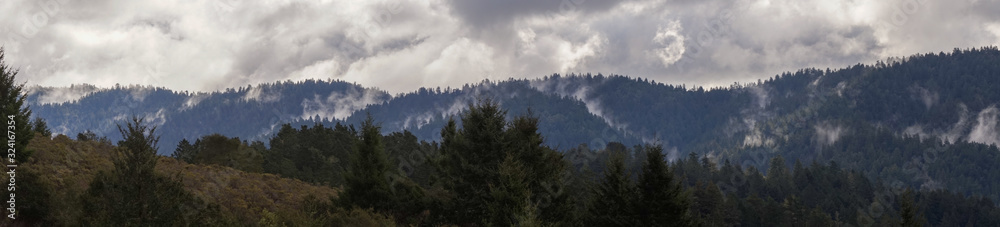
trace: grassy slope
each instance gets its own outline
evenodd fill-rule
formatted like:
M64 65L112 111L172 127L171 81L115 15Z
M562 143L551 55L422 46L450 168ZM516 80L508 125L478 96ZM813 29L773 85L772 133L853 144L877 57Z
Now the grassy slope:
M248 173L226 167L188 164L168 157L161 157L156 169L158 173L180 180L186 189L207 202L218 204L223 213L245 223L256 223L260 218L263 211L276 212L296 211L300 209L305 198L311 195L317 198L324 199L336 196L339 189L313 185L297 180L284 178L271 174ZM69 224L82 214L79 202L80 195L86 192L90 182L99 171L112 169L113 165L110 159L114 146L94 141L76 141L60 134L52 139L36 136L28 148L35 151L31 162L18 167L32 170L39 174L42 183L48 186L51 192L51 205L50 218L58 223Z

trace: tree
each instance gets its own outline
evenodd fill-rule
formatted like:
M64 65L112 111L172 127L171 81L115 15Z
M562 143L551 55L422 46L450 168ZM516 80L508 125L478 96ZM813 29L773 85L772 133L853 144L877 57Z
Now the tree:
M346 184L341 200L346 206L356 206L363 209L373 209L381 211L392 209L393 204L391 200L393 197L388 180L390 165L384 150L378 125L374 125L374 121L370 116L362 123L360 143L356 144L355 149L351 157L348 170L344 177Z
M80 141L92 141L97 140L97 135L93 132L89 130L85 130L87 131L79 133L77 135L77 140Z
M613 152L610 156L606 164L603 180L594 190L591 203L588 208L588 215L586 218L586 223L596 226L641 226L641 223L637 221L638 216L636 203L639 198L639 194L626 171L624 152Z
M415 183L405 176L399 174L396 168L391 168L391 163L388 159L380 130L380 126L375 124L374 120L369 114L361 126L361 133L350 158L349 167L344 177L345 181L345 189L340 199L341 204L349 209L355 207L374 210L381 213L392 214L401 221L406 221L423 210L423 190Z
M156 154L158 138L156 134L156 127L147 125L143 119L133 116L132 120L118 127L124 139L119 141L112 161L115 167L110 171L101 171L96 175L82 199L83 209L91 212L82 217L81 223L86 226L143 226L186 225L197 223L201 225L223 225L220 215L214 205L207 205L186 191L179 182L154 172L158 157Z
M40 134L45 137L51 137L52 133L48 127L46 121L40 117L36 117L32 122L32 131L33 131Z
M570 223L576 220L572 210L574 202L565 190L568 164L562 154L544 145L542 136L538 131L539 119L532 114L529 109L529 113L523 116L514 117L510 122L505 134L506 154L515 158L518 163L522 165L525 173L524 181L530 191L532 203L537 204L539 215L544 222L553 223Z
M499 168L500 179L496 182L489 185L490 193L490 197L487 203L488 213L487 224L493 226L524 226L527 222L538 223L535 204L530 199L532 194L526 181L527 172L523 165L515 158L511 155L508 155L501 164Z
M461 118L463 126L460 130L452 118L442 130L441 158L438 165L441 176L437 178L444 189L454 194L454 199L449 202L446 215L450 221L456 224L470 224L483 222L487 215L486 198L489 198L489 183L498 179L497 169L506 155L504 138L505 120L506 111L501 109L498 103L489 99L480 99L476 104L470 103L468 111L462 113Z
M27 150L27 146L34 136L29 121L32 112L29 107L25 105L26 94L23 90L24 84L16 84L15 78L19 71L7 65L5 59L5 52L3 48L0 48L0 101L0 109L2 116L5 120L7 130L13 132L16 139L14 140L13 147L15 154L14 159L16 163L7 163L10 164L17 164L26 162L31 155L32 151Z
M195 146L191 144L188 140L183 139L178 143L177 147L171 157L183 161L187 163L194 163L194 157L196 150Z
M900 213L901 219L899 224L903 227L919 227L923 226L925 221L922 214L919 213L919 208L916 204L914 198L912 189L907 189L902 195L900 199Z
M638 188L640 192L640 199L637 208L645 226L665 225L676 226L688 226L693 224L691 220L688 212L690 200L683 190L665 162L662 145L648 146L645 147L646 161L642 168L642 175L639 177Z

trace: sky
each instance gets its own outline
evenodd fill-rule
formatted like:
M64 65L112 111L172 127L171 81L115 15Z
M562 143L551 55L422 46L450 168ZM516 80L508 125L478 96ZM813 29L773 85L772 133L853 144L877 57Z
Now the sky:
M1000 2L983 0L854 0L842 1L820 0L410 0L395 1L259 0L189 0L165 1L95 0L0 0L0 40L6 51L6 63L20 69L19 80L30 85L61 86L86 83L103 87L132 84L151 85L177 90L212 91L278 81L314 79L347 81L385 90L393 94L412 91L420 87L459 87L487 79L538 78L555 73L595 73L628 75L673 84L712 87L754 81L801 68L837 68L894 57L1000 44Z

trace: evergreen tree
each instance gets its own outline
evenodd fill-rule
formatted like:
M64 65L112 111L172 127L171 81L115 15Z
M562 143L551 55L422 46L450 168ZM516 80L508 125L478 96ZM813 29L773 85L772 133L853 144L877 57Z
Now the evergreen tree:
M924 220L923 215L919 212L919 208L916 204L914 198L912 189L907 189L902 195L900 199L900 213L901 219L899 224L903 227L922 227L925 221Z
M133 117L131 121L117 127L125 140L119 141L113 161L114 167L110 172L105 171L99 172L92 181L89 188L82 198L85 210L89 212L82 217L81 224L85 226L165 226L198 224L203 225L223 225L220 215L214 205L207 205L184 190L182 185L178 182L154 172L158 157L156 154L158 138L154 127L147 125L142 118Z
M178 143L177 147L171 157L183 161L187 163L194 163L194 157L196 150L195 146L191 144L187 139L183 139Z
M32 131L33 131L40 134L44 137L51 137L52 133L50 129L49 129L45 120L39 117L36 117L32 122Z
M498 103L489 99L481 99L475 104L470 103L467 111L461 114L462 128L458 130L453 119L442 129L441 159L439 166L442 177L437 178L445 190L453 194L454 199L449 202L446 215L451 222L457 224L466 224L479 223L485 221L487 213L486 200L489 196L489 184L500 178L497 172L500 163L506 155L504 138L505 120L506 111L501 109Z
M530 109L527 115L515 117L510 121L509 128L505 131L508 156L514 157L523 167L526 174L524 179L532 196L531 201L539 206L539 215L545 223L570 223L576 219L573 214L573 202L566 191L566 178L568 165L564 159L562 154L543 145L543 137L538 131L539 120L531 114Z
M721 192L715 184L710 182L707 184L702 183L702 181L698 181L695 186L694 191L692 209L693 207L693 215L700 225L707 226L727 226L724 219L727 214L723 214L726 205Z
M406 176L400 175L388 159L379 126L375 123L373 118L369 115L361 125L361 133L350 160L349 167L344 178L346 183L344 192L340 197L341 204L349 208L356 207L364 209L372 209L380 213L391 214L401 221L420 221L414 219L416 214L423 211L423 190Z
M640 196L625 169L625 157L623 152L615 152L610 154L604 172L604 176L601 182L594 190L586 219L587 225L598 226L639 226L643 223L638 222L637 205Z
M345 190L341 197L342 202L348 206L355 206L365 209L374 209L378 211L385 211L393 208L393 197L388 180L390 169L390 165L384 150L384 144L382 144L379 126L375 125L374 121L370 116L362 123L360 141L356 146L349 164L349 168L345 177Z
M4 119L5 125L8 131L12 131L16 138L13 147L7 147L15 150L13 159L17 163L6 163L9 164L18 164L26 162L32 153L26 147L34 136L30 122L31 111L25 103L26 95L23 84L16 84L15 78L19 71L7 65L4 48L0 48L0 101L0 113Z
M499 167L499 173L500 177L498 181L489 185L490 191L490 198L487 205L488 209L488 213L487 224L493 226L522 226L526 222L532 222L537 223L537 218L535 205L530 199L532 194L526 181L527 172L525 167L515 158L509 154L504 160Z
M680 183L674 179L674 175L667 166L663 152L662 145L645 146L646 161L642 168L642 173L639 178L638 187L641 196L637 208L641 219L645 226L689 226L693 224L690 218L688 210L689 209L690 199L681 187ZM698 164L696 158L694 164Z

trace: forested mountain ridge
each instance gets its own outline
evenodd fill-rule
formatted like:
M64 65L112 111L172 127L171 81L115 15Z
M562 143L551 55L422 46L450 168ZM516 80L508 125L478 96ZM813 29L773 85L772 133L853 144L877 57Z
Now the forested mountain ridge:
M539 132L545 136L544 142L559 151L585 145L593 149L603 149L608 142L617 141L629 146L642 143L662 143L673 159L692 152L707 155L718 161L728 159L765 170L769 158L779 154L792 160L837 161L846 167L861 170L869 175L916 187L947 188L969 194L987 195L995 200L1000 193L1000 172L994 164L1000 162L996 146L1000 139L997 121L1000 116L1000 51L995 47L918 55L833 70L807 69L781 74L764 81L710 89L670 85L618 75L554 75L532 80L487 81L459 88L427 89L391 96L384 91L336 81L280 82L210 93L182 93L165 89L133 86L99 89L88 86L73 89L87 95L77 100L60 103L60 94L66 94L66 88L34 88L28 99L36 115L46 119L55 132L70 134L92 129L97 135L113 135L112 123L130 114L145 116L163 129L163 144L175 144L182 139L192 140L213 133L249 140L269 141L281 124L290 123L296 128L320 123L331 126L339 122L356 125L368 112L381 123L385 132L407 130L420 140L440 140L440 131L451 117L461 112L478 97L490 97L510 112L508 117L530 112L540 119ZM163 146L159 153L169 154L172 147Z
M55 132L69 134L91 130L100 136L113 134L109 123L130 114L146 115L164 126L164 142L169 143L215 133L261 141L275 132L278 125L290 122L334 122L359 123L365 112L369 112L383 123L386 131L410 130L421 139L437 139L437 131L447 118L457 113L478 96L492 96L515 115L530 110L542 119L541 130L547 134L547 144L566 148L585 143L593 146L612 141L621 141L627 144L660 141L683 152L706 150L696 148L708 141L735 144L765 142L773 138L756 130L759 122L785 117L800 118L812 115L816 121L854 120L926 138L939 137L953 142L961 140L997 144L996 131L990 131L988 120L995 115L1000 92L996 92L1000 71L995 46L949 53L925 54L868 65L857 65L837 70L804 69L756 83L709 89L670 85L617 75L554 75L534 80L487 81L458 88L427 88L393 97L384 91L339 81L282 82L237 88L214 93L193 93L172 91L162 88L127 86L103 89L85 85L68 88L33 88L28 99L37 115L47 120Z

